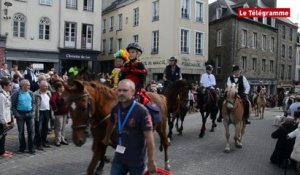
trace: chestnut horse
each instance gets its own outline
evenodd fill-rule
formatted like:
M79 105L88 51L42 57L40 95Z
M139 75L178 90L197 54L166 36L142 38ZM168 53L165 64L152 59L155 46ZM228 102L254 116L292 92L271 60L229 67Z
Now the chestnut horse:
M72 118L73 124L72 126L73 130L73 141L76 146L81 146L85 143L86 139L86 129L90 127L93 138L93 144L92 148L93 152L93 156L91 161L87 170L87 175L93 175L95 171L97 164L101 161L96 171L101 172L104 166L104 158L107 146L102 143L102 141L105 136L106 132L106 128L108 124L108 120L111 112L113 108L117 103L117 99L116 92L112 89L104 85L99 82L93 81L83 81L75 80L72 87L65 84L65 90L64 94L66 102L70 107L70 113ZM160 146L160 150L164 149L165 164L165 168L169 169L170 167L168 157L168 141L166 133L167 111L166 98L161 95L147 92L152 101L157 104L160 108L162 116L162 122L156 126L156 131L158 132L162 146ZM111 146L116 146L116 137L116 133L112 135L115 136L112 140L114 144Z
M226 153L230 151L230 147L229 140L230 136L229 127L230 124L234 124L235 128L235 134L234 138L235 142L235 146L238 148L242 148L242 137L245 131L245 122L243 118L244 108L242 99L238 96L238 85L237 85L233 83L227 85L226 94L227 96L223 104L222 109L223 122L225 129L225 134L227 142L226 145L225 150L224 150ZM233 105L228 105L228 104L232 104Z
M266 88L262 88L259 93L256 100L256 110L255 114L258 114L255 116L259 116L261 120L262 119L264 118L264 110L266 106L267 102L266 97Z

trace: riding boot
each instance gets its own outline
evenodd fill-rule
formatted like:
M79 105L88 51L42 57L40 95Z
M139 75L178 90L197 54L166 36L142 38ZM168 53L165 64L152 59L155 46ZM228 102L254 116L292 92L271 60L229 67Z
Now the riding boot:
M219 111L219 115L217 119L217 122L222 122L223 117L222 114L222 104Z
M248 100L246 101L244 101L245 111L244 110L244 115L245 123L247 124L251 124L251 122L249 120L249 104Z

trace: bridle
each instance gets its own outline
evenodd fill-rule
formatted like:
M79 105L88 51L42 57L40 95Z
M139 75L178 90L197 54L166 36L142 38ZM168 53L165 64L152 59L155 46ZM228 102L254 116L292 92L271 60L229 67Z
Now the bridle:
M228 99L229 95L227 94L226 100L225 98L226 103L232 104L234 107L238 96L238 92L235 92L234 95L233 99L235 100L230 100ZM227 93L231 94L230 93L230 90L233 88L231 87Z

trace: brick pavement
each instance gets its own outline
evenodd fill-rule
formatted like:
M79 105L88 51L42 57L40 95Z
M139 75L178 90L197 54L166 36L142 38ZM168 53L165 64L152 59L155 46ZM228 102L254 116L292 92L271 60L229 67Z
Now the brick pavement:
M264 120L258 120L251 116L252 124L247 127L243 142L244 148L238 149L233 146L233 139L231 138L232 147L233 151L227 154L222 152L225 146L224 127L220 123L214 133L207 132L203 139L198 139L201 121L199 113L187 116L184 126L183 136L174 135L174 140L169 150L172 172L176 175L267 175L280 175L284 174L283 170L269 163L269 158L274 148L276 140L272 139L270 135L277 128L272 125L273 116L281 113L277 108L272 109L267 109ZM68 146L63 146L59 148L53 146L45 151L39 152L35 155L26 154L16 155L11 159L0 159L0 175L28 174L33 175L37 174L50 175L83 175L91 158L91 139L82 147L76 147L72 144ZM9 133L7 147L14 152L18 148L16 130ZM163 154L156 150L157 159L157 164L163 167ZM110 165L106 164L104 175L109 174ZM113 151L110 147L107 154L111 157L113 156ZM297 174L293 171L288 171L288 175ZM70 139L70 127L68 127L68 133ZM158 138L156 133L156 139L158 144ZM210 127L210 122L207 127Z

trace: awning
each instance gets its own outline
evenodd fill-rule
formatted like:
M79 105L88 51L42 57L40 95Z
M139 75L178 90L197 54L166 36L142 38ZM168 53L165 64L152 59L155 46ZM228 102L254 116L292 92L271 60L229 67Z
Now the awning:
M6 60L19 61L35 62L45 62L58 63L59 61L60 60L55 58L51 59L47 59L37 58L21 57L6 57Z

